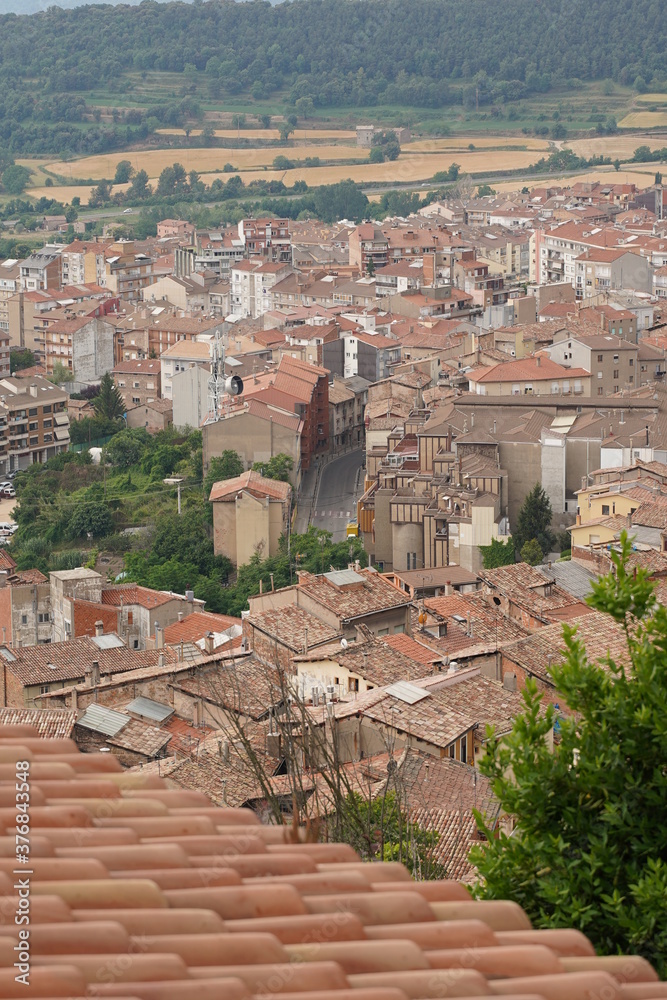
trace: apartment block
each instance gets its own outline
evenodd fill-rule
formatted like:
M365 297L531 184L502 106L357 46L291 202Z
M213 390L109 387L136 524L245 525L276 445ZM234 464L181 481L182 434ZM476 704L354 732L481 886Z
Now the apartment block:
M114 381L124 400L127 408L150 403L161 397L161 362L157 359L143 359L119 362L112 370Z
M69 417L66 409L67 393L39 375L26 378L7 376L0 380L0 474L27 468L30 464L43 463L55 455L68 450L70 441L69 430Z

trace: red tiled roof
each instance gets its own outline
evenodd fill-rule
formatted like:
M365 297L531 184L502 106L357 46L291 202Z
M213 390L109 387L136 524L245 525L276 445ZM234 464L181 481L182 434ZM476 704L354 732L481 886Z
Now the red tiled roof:
M226 807L226 781L236 798L254 799L264 794L250 775L247 794L237 790L235 748L227 766L214 745L203 759L152 763L127 774L113 754L79 754L71 740L40 740L36 728L6 728L7 754L30 759L32 824L40 833L31 837L30 988L16 981L15 954L19 934L13 918L19 901L11 876L2 876L6 918L6 963L0 970L0 997L79 997L97 995L177 1000L193 995L204 1000L245 1000L277 994L308 1000L351 1000L403 1000L431 996L529 995L554 1000L602 996L617 1000L665 995L649 962L637 956L597 957L587 937L575 930L533 930L526 914L515 902L475 900L454 880L420 884L401 863L363 864L348 844L304 842L306 831L263 825L253 812ZM14 838L17 811L3 810L1 835ZM164 780L161 774L188 772L189 790ZM15 773L3 772L2 794L12 797L16 780ZM39 776L55 767L69 776L50 781ZM210 789L217 808L202 789Z
M211 502L221 501L232 502L240 492L247 492L254 496L286 501L291 493L291 485L287 482L267 478L255 471L249 470L234 478L218 482L213 485L209 498Z
M234 625L241 625L241 619L230 616L203 611L197 611L187 616L181 621L175 622L164 629L164 642L172 646L181 642L194 642L202 638L209 632L222 632Z

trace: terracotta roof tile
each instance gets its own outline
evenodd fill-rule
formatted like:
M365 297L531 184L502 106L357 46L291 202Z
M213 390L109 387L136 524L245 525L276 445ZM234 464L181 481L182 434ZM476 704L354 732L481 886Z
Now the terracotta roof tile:
M34 801L31 805L31 943L33 954L29 993L33 997L131 996L144 1000L178 1000L198 993L202 1000L239 1000L275 994L305 1000L400 1000L438 996L530 995L548 1000L584 1000L592 995L627 1000L666 995L649 963L632 956L595 956L587 938L572 930L535 931L515 902L472 900L456 882L416 883L402 864L355 864L346 845L294 843L285 828L260 824L256 813L231 807L230 802L258 801L258 788L232 747L226 763L213 739L196 759L159 761L125 773L113 755L79 754L68 740L41 739L23 725L6 724L2 734L11 759L29 758ZM472 783L466 790L467 768L456 778L449 762L427 761L410 753L401 764L411 788L423 782L426 767L439 778L430 781L422 819L440 832L443 862L465 879L462 843L474 836L467 819ZM13 880L0 872L1 913L7 913L0 978L0 997L22 997L27 988L16 981ZM0 809L2 839L14 838L15 809ZM14 794L14 766L1 772L1 789ZM70 776L50 781L41 776L53 768ZM257 728L252 737L259 748L267 732ZM460 792L464 810L450 803ZM49 804L37 805L41 793Z

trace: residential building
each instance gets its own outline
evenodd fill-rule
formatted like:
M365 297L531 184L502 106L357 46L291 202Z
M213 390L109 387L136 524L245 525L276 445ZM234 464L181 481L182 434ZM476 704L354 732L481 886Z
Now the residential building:
M173 424L178 430L186 427L199 428L210 415L210 372L206 367L195 365L178 372L171 378L171 401L173 409Z
M74 319L62 319L48 325L44 331L44 365L48 374L53 373L56 364L60 364L73 374L75 382L86 385L99 381L102 375L111 370L114 362L114 327L104 319L82 316Z
M0 380L0 474L27 468L30 464L43 463L55 455L69 450L69 419L66 407L67 393L41 376L36 375L25 379L18 376L6 376Z
M145 288L153 281L153 273L154 263L153 259L143 252L135 252L133 240L119 240L109 246L106 252L105 272L106 276L106 286L116 295L123 299L131 301L139 301Z
M18 571L10 571L0 568L0 631L3 646L19 647L51 642L50 588L48 579L37 569Z
M19 290L20 280L20 272L19 261L15 259L9 259L0 263L0 332L9 334L10 325L9 322L9 299ZM20 346L17 341L16 346Z
M45 246L43 249L36 251L19 263L20 275L20 291L29 292L57 288L61 287L61 260L60 256L62 247L54 247Z
M539 354L532 357L506 361L492 366L474 369L467 373L471 391L479 395L504 396L531 395L591 395L591 370L573 363L571 368L558 363L550 357Z
M343 379L334 375L334 379L329 385L329 438L331 450L336 451L349 447L358 447L363 445L365 434L364 414L368 395L368 383L359 376Z
M292 408L270 404L254 397L240 404L225 409L215 421L207 411L207 418L202 427L204 475L208 470L211 459L229 449L234 450L239 454L246 468L250 468L255 461L267 461L277 454L287 454L294 464L289 480L297 490L301 481L302 436L304 425L304 418Z
M226 556L236 566L246 565L256 553L264 559L278 555L281 536L288 533L290 520L292 488L289 483L265 478L257 472L250 470L235 478L215 483L209 497L213 510L214 554Z
M175 219L164 219L157 223L157 239L163 239L172 237L192 243L195 236L195 229L193 224L185 220Z
M238 225L238 236L249 259L258 258L274 263L291 264L292 256L291 252L290 219L283 219L262 218L264 219L245 219L240 221Z
M171 400L159 398L142 404L131 404L128 408L125 416L127 428L143 428L153 435L165 430L173 425L173 404Z
M574 259L575 290L578 300L586 300L604 292L616 289L629 289L640 292L651 292L653 272L648 259L624 247L614 248L594 248L588 249Z
M162 396L167 399L173 399L173 380L176 375L195 367L201 368L206 374L206 382L210 376L212 362L211 357L211 342L209 338L200 340L180 340L163 351L160 355Z
M111 369L114 381L124 400L127 409L152 402L161 398L161 362L157 359L140 359L120 362Z
M120 609L120 632L129 648L135 650L146 649L147 640L157 634L168 626L196 611L202 611L206 602L195 598L191 590L184 595L163 591L159 591L133 584L122 584L116 587L102 588L100 602L104 606Z
M241 317L258 318L273 308L272 291L275 285L286 278L292 273L291 262L262 262L252 258L232 264L230 274L230 307L232 314Z
M112 243L108 242L96 242L77 240L63 247L60 257L61 261L62 285L73 285L91 283L105 288L106 280L106 255Z
M579 337L566 330L561 330L554 335L554 344L546 349L553 364L570 366L570 378L575 377L575 372L583 370L591 375L585 382L589 388L586 395L607 397L626 389L631 389L641 384L638 360L638 349L636 345L624 339L607 334Z

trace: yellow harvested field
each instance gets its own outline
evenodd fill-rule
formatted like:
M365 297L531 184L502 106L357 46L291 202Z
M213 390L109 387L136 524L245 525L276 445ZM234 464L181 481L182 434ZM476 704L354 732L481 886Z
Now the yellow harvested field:
M280 133L276 128L270 129L243 129L239 130L235 129L214 129L214 135L219 138L236 139L250 139L273 140L280 138ZM321 129L306 129L295 129L290 138L297 140L320 139L334 139L356 140L356 132L349 130ZM184 136L186 132L182 129L157 129L157 134ZM202 134L202 129L194 129L190 134L194 137Z
M452 151L469 153L468 145L472 143L476 150L483 150L488 148L509 147L517 147L529 150L547 150L550 144L544 140L526 137L509 137L499 136L493 137L463 136L444 138L419 140L409 143L403 144L401 148L405 152L439 152Z
M291 159L304 159L308 156L318 156L322 159L351 159L368 160L368 150L341 146L299 147L284 146L259 149L212 149L208 148L151 150L97 155L66 163L54 162L48 165L48 169L63 176L97 179L113 179L118 161L129 160L136 171L144 169L152 180L157 179L162 171L176 162L181 163L187 171L195 170L199 173L221 171L225 164L230 163L241 171L272 165L275 156L283 155Z
M363 184L376 182L389 184L427 181L437 172L446 170L454 161L460 165L462 173L525 168L535 160L535 153L530 151L506 151L491 153L479 152L463 154L402 154L397 161L379 164L343 165L333 165L309 168L296 168L286 172L276 171L248 171L241 174L245 184L255 180L284 180L289 186L300 179L313 186L338 182L349 178ZM203 175L203 179L209 184L217 175Z
M648 93L646 94L639 95L635 98L638 102L652 104L662 104L667 103L667 94L663 93Z
M73 197L79 197L81 205L87 205L94 185L83 185L43 186L43 177L39 177L40 186L28 188L26 193L35 198L45 197L59 201L65 204L70 203ZM113 191L122 191L128 188L129 184L115 185Z
M647 187L652 183L655 170L655 163L645 165L641 164L634 165L632 170L621 169L618 173L612 167L591 169L575 175L564 176L555 174L544 175L544 180L535 179L528 185L532 188L560 183L564 186L571 186L575 183L597 181L624 184L634 183L639 187ZM493 188L497 192L505 194L519 190L526 185L515 180L492 184Z
M667 126L667 111L658 111L654 112L648 111L641 111L639 112L632 112L627 115L618 123L620 128L647 128Z
M660 148L667 143L667 138L658 136L617 136L609 136L581 139L563 143L565 147L569 148L578 155L588 157L600 155L609 156L612 160L618 158L622 160L632 158L635 149L642 145L646 145L653 149Z

